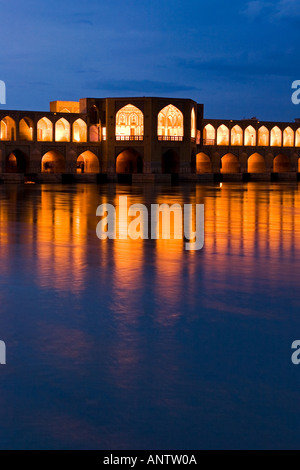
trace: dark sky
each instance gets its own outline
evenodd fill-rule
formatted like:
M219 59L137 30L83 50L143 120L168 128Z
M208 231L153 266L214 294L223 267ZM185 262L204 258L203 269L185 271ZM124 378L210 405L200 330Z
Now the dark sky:
M7 88L7 105L0 108L15 109L48 110L50 100L77 100L83 97L128 96L155 96L188 97L205 104L205 117L236 119L256 116L262 120L279 120L288 121L300 116L300 105L296 106L291 103L291 83L300 78L299 43L300 13L299 0L283 0L242 2L238 0L225 1L181 0L152 0L146 1L122 0L53 0L45 2L34 0L0 0L1 16L0 80L5 80Z

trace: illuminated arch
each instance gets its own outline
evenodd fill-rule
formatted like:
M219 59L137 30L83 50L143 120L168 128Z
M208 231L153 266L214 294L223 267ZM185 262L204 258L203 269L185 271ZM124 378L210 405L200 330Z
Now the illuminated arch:
M70 140L70 124L65 118L61 118L56 122L55 127L55 141L58 142L69 142Z
M284 130L283 135L283 146L286 147L293 147L294 145L294 131L290 128L292 127L288 127Z
M253 126L249 125L245 130L244 146L255 146L256 144L256 131Z
M116 115L116 140L142 140L144 133L144 116L141 110L134 106L130 104L128 104L118 111Z
M5 118L1 120L0 130L1 132L1 140L8 141L15 141L16 139L16 122L11 117L7 116Z
M229 144L229 128L223 124L219 126L217 130L217 145L223 145L228 146Z
M161 110L158 115L158 131L157 129L159 139L164 140L183 140L184 132L184 121L182 112L177 108L171 104Z
M212 173L212 166L210 158L208 155L202 152L200 152L196 157L196 172L200 174L207 173Z
M196 117L195 110L196 109L192 108L191 115L191 138L194 139L196 138L197 129L196 122Z
M87 140L87 126L85 122L81 119L79 117L73 124L73 141L76 142L86 142Z
M53 124L48 118L44 117L38 121L37 126L37 140L39 141L48 142L53 140Z
M295 139L295 143L296 147L300 147L300 127L298 130L297 128Z
M43 157L41 163L41 171L44 173L64 173L66 168L65 164L65 160L64 156L60 153L56 151L48 151Z
M27 117L25 117L20 120L19 125L19 140L28 141L32 141L33 139L33 134L34 124L33 120Z
M242 128L238 125L236 125L232 128L231 133L231 145L236 146L242 146L243 144L243 132Z
M276 146L280 147L282 144L282 133L281 129L277 126L275 126L271 131L270 145L272 146Z
M17 149L10 153L6 161L6 166L5 171L8 173L25 173L27 168L29 159L27 155L23 152Z
M240 164L238 158L234 155L230 153L224 155L221 160L221 173L239 173L240 171Z
M248 159L248 173L262 173L266 172L266 166L264 158L261 154L257 153L253 153Z
M203 135L204 145L213 145L215 144L216 132L215 128L210 124L208 124L204 127L203 131Z
M92 152L90 151L86 151L79 155L79 156L77 160L77 173L83 173L92 174L99 173L100 169L99 161L98 157Z
M124 174L143 173L143 160L140 154L136 150L132 149L126 149L117 156L116 161L116 174Z
M280 173L289 172L290 170L290 162L289 158L285 155L284 154L280 154L276 156L273 161L273 169L274 173Z
M269 131L265 126L261 126L258 130L258 146L269 146Z

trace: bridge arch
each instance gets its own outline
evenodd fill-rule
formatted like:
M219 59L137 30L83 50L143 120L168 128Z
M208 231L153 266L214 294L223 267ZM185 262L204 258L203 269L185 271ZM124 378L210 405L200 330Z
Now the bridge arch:
M244 141L245 146L256 146L256 131L253 126L249 125L245 130L245 134Z
M271 132L270 145L273 146L278 147L282 146L282 133L281 129L277 126L276 126L272 128Z
M120 153L116 158L116 174L124 174L143 173L143 159L139 152L132 148L128 148Z
M237 157L231 153L228 153L221 158L221 173L239 173L240 171L240 163Z
M76 142L86 142L87 140L87 123L80 118L73 123L73 141Z
M95 174L100 172L100 168L99 161L98 157L92 152L88 150L79 155L77 159L77 173Z
M40 141L44 142L48 142L53 140L53 125L51 121L46 117L42 117L38 122L37 125L37 140Z
M184 132L184 119L183 114L178 108L171 104L169 104L158 113L157 122L158 120L157 132L158 138L162 140L183 140Z
M264 157L261 154L257 153L253 153L248 159L248 173L262 173L266 172L266 165Z
M243 144L243 132L242 128L238 125L235 125L231 130L231 145L234 146L242 146Z
M273 172L276 173L280 173L289 172L291 168L291 165L290 160L287 155L283 154L280 154L276 156L273 161Z
M178 153L174 150L169 149L171 150L166 151L162 156L162 173L165 174L178 174L180 171L180 157Z
M294 132L291 127L288 126L284 131L283 134L283 146L286 147L293 147L294 145Z
M44 173L64 173L66 169L65 157L59 152L54 150L48 152L42 157L41 164L41 172Z
M1 120L0 127L0 139L4 141L15 141L16 139L16 121L9 116L7 116Z
M119 110L116 115L116 122L115 135L117 140L142 140L144 133L144 115L142 111L138 108L132 104L128 104Z
M9 154L6 160L5 172L8 173L26 173L29 163L29 158L25 153L20 150L17 149L15 150Z
M295 143L296 147L300 147L300 128L296 130L295 141Z
M31 118L27 117L23 117L19 122L19 140L26 141L32 141L34 136L33 134L34 132L34 122Z
M55 124L55 141L58 142L70 142L70 123L64 118L60 118Z
M196 172L200 174L205 173L212 173L212 165L210 157L206 154L202 152L201 152L196 155Z
M217 145L229 146L229 128L223 124L219 126L217 130Z
M215 144L216 136L216 132L215 127L214 127L210 124L208 124L204 127L203 132L203 141L204 145L213 145Z
M195 109L193 106L191 113L191 137L192 139L196 139L197 128L196 121L196 116Z
M269 146L269 131L265 126L261 126L258 130L258 146L262 146L266 147Z

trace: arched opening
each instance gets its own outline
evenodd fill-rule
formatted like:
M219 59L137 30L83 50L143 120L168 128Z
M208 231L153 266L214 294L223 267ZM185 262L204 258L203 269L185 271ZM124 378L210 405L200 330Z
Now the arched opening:
M212 173L212 168L211 161L209 157L209 156L202 152L196 155L196 169L197 173L201 174L204 173Z
M224 125L220 125L218 129L217 130L217 145L223 145L228 146L229 144L229 128Z
M5 171L8 173L25 173L26 171L27 164L28 158L23 152L19 150L14 150L7 158L6 163L6 167Z
M162 156L162 173L165 174L178 174L180 171L180 159L179 155L176 151L172 150L167 150Z
M280 127L275 126L271 131L271 135L270 144L272 146L276 146L280 147L282 144L282 131L278 128Z
M44 117L38 121L37 126L37 140L39 141L48 142L53 140L53 124L48 118Z
M238 158L234 155L230 153L224 155L221 160L221 173L239 173L240 171L240 164Z
M182 112L177 108L173 105L170 104L160 111L158 115L158 136L159 140L175 140L182 141L184 134L184 121Z
M19 140L26 141L32 141L33 139L33 134L34 124L33 120L27 117L24 118L19 121Z
M242 128L238 125L236 125L232 128L231 133L231 145L236 146L242 146L243 144L243 132Z
M16 123L11 117L7 116L5 118L1 120L1 124L0 128L1 134L0 138L4 141L15 141L16 139Z
M192 139L196 139L196 130L197 132L196 125L196 117L195 110L196 109L192 108L191 115L191 137Z
M130 104L128 104L118 111L116 115L116 127L115 131L116 135L116 140L143 140L144 130L144 116L141 110L134 106Z
M288 127L284 130L283 135L283 146L286 147L293 147L294 145L294 131L290 128L292 127Z
M98 125L90 125L89 128L89 141L92 142L99 142L100 140L100 126Z
M266 166L265 161L263 156L258 153L255 153L249 157L248 160L248 173L262 173L266 172Z
M56 122L55 127L55 141L58 142L69 142L70 140L70 124L65 118L61 118Z
M214 145L215 143L216 130L215 129L211 124L208 124L204 127L203 132L203 141L204 145Z
M77 173L82 174L80 173L92 174L99 173L100 170L99 161L98 157L92 152L90 151L86 151L79 155L79 156L77 160Z
M92 126L94 124L98 125L99 123L99 111L96 105L94 105L90 108L89 113L89 122Z
M269 130L264 126L263 126L258 129L258 145L261 146L268 146L269 144Z
M64 156L60 153L56 151L49 151L43 156L41 164L41 171L44 173L64 173L65 171L65 160Z
M245 146L255 146L256 144L256 131L253 126L248 126L245 130L245 140L244 142Z
M295 139L295 143L296 147L300 147L300 129L297 129Z
M124 174L143 173L143 160L140 154L136 150L132 149L126 149L117 156L116 161L116 174Z
M289 172L290 170L290 162L289 158L285 155L283 154L279 154L274 158L273 165L273 172L276 173L280 173Z
M86 142L87 140L87 126L85 122L81 119L77 119L73 124L73 141L76 142Z

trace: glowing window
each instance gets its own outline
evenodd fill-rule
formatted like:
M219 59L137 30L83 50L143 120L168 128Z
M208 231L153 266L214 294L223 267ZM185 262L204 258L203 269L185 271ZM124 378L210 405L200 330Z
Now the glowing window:
M271 131L271 146L281 146L282 144L282 132L276 125Z
M224 125L220 125L217 131L217 145L229 145L229 128Z
M248 126L245 131L245 145L248 146L255 146L256 144L256 130L252 127L254 126Z
M58 142L69 142L70 140L70 124L65 118L61 118L56 122L55 127L55 140Z
M195 110L193 107L191 114L191 138L194 139L196 138L196 119Z
M8 116L1 120L1 140L12 141L16 140L16 124L14 120L10 117Z
M258 145L261 146L268 146L269 144L269 130L264 126L263 126L259 128L258 133Z
M215 140L216 132L214 127L210 124L209 124L204 127L203 132L204 145L213 145L215 144Z
M184 135L184 121L182 112L179 109L172 105L168 105L163 109L159 112L158 117L158 130L157 130L159 138L165 140L182 140Z
M37 140L40 141L52 141L53 137L53 125L51 121L48 118L44 117L38 121L37 128Z
M77 119L73 124L73 141L78 142L86 142L87 140L87 126L85 122L81 119Z
M294 145L294 131L289 127L288 127L284 130L283 137L283 146L288 147L293 147Z
M296 132L296 141L295 143L296 147L300 147L300 130L299 128Z
M236 125L232 128L231 133L231 145L236 146L243 145L243 131L241 127L237 125Z
M116 116L116 140L142 140L144 133L144 116L141 110L134 106L130 104L119 110Z

